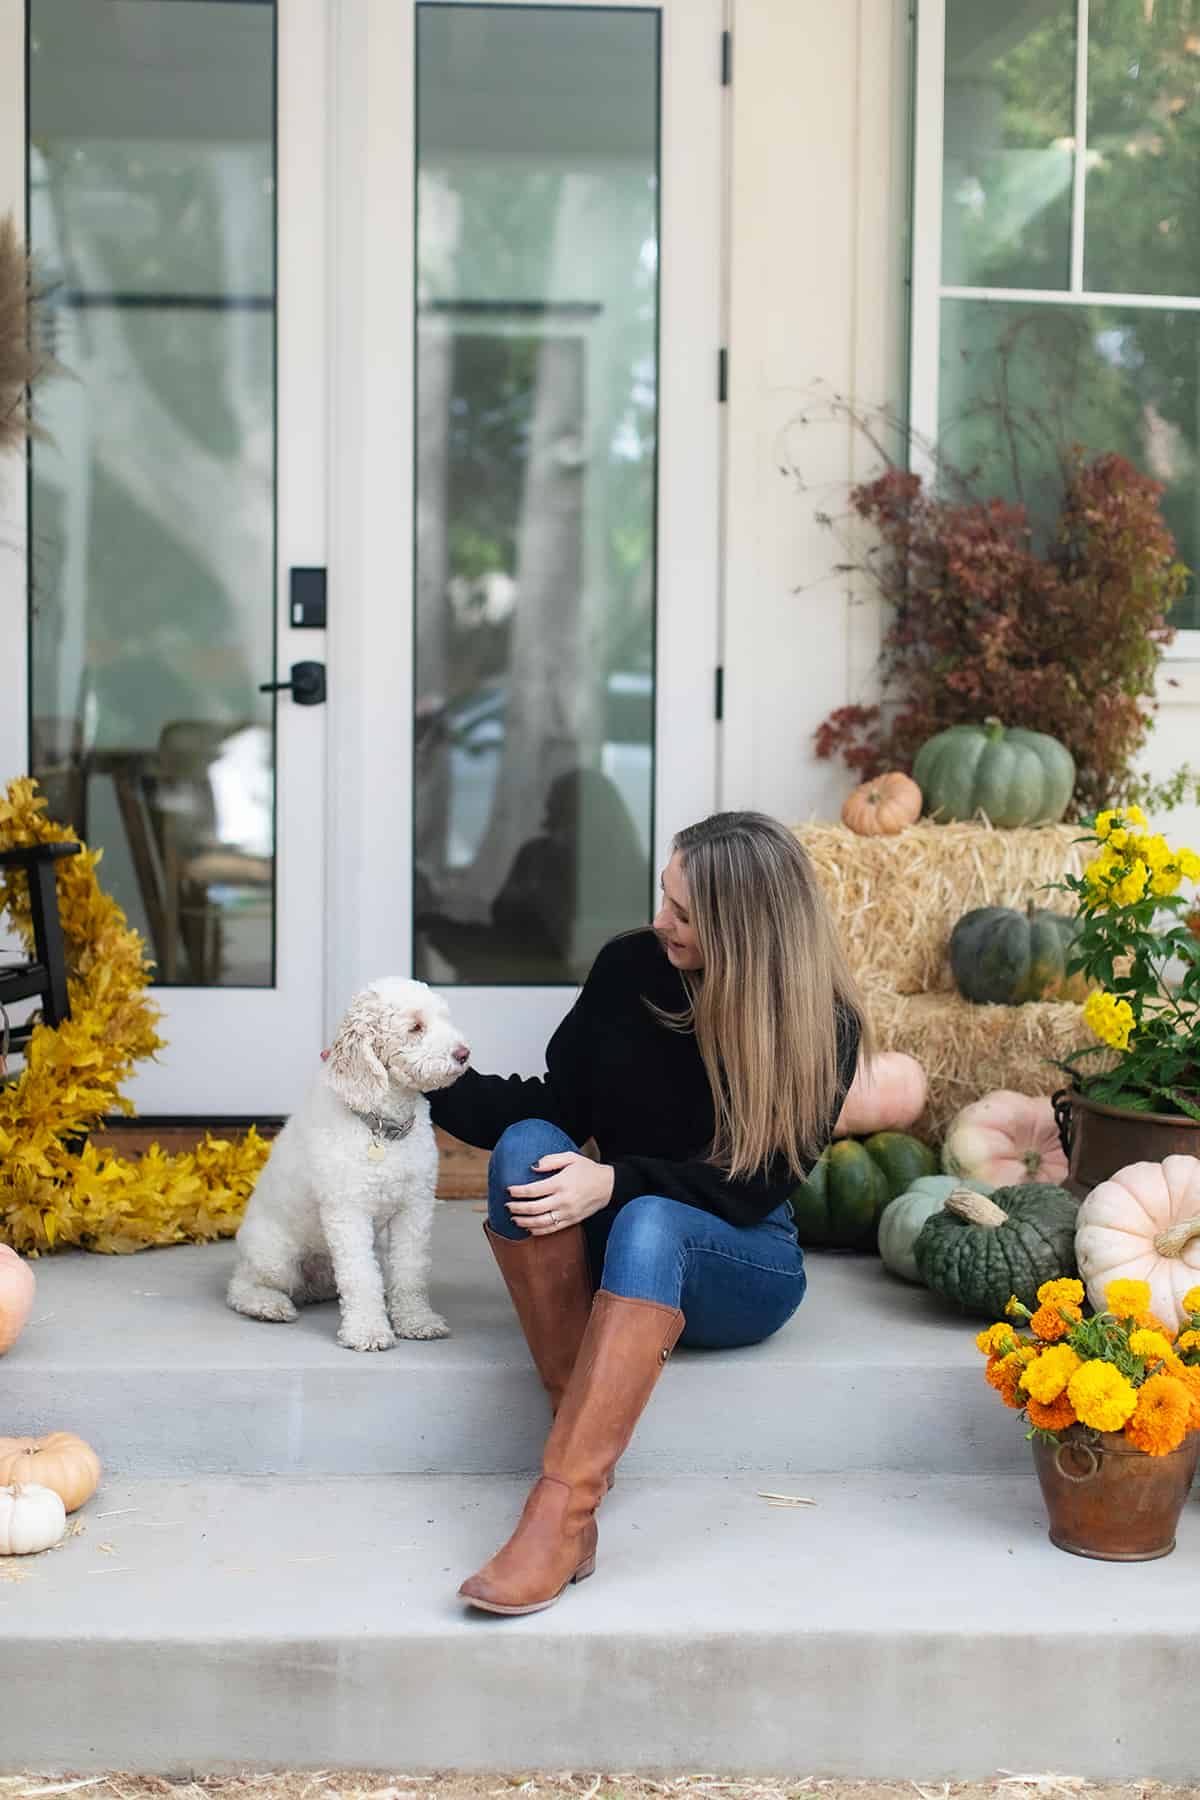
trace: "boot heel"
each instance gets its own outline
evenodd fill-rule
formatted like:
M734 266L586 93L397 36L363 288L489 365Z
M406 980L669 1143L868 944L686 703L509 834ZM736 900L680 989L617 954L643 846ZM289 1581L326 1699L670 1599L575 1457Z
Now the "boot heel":
M594 1574L596 1565L596 1558L594 1554L579 1566L571 1578L572 1584L581 1582Z

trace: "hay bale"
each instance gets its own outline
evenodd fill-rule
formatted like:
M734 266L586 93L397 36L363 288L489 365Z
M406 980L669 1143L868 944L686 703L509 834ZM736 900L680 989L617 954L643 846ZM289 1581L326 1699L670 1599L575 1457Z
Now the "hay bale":
M922 820L896 836L873 838L856 835L840 824L816 822L795 828L831 903L853 971L865 986L906 996L953 991L947 947L955 923L967 910L986 905L1024 907L1031 900L1042 908L1069 913L1075 909L1070 894L1043 891L1048 883L1061 880L1066 872L1080 873L1086 859L1079 826L1059 825L1000 830L984 822L939 825Z
M939 1144L952 1118L965 1105L1000 1087L1031 1095L1049 1095L1068 1084L1069 1076L1050 1061L1097 1042L1083 1021L1083 1007L1067 1001L1033 1002L1018 1006L975 1005L950 992L906 996L880 990L868 994L868 1011L877 1035L879 1049L902 1051L918 1059L929 1078L927 1108L913 1129L915 1135Z

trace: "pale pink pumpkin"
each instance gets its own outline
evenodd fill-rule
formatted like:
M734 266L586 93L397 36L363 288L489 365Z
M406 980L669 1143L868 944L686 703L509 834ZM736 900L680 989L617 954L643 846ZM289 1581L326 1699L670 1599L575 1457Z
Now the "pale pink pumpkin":
M861 1061L835 1127L834 1137L866 1136L882 1130L906 1130L914 1124L926 1107L927 1081L923 1068L915 1058L901 1052L883 1052L872 1058L865 1067Z
M1093 1189L1080 1206L1076 1234L1077 1263L1093 1307L1104 1309L1104 1289L1114 1280L1138 1280L1150 1284L1152 1312L1174 1331L1183 1321L1182 1297L1190 1288L1200 1285L1200 1158L1175 1154L1157 1162L1144 1161L1128 1165Z
M35 1294L35 1278L29 1265L7 1246L0 1245L0 1356L9 1350L18 1338L29 1316Z
M995 1187L1035 1182L1058 1184L1066 1178L1069 1166L1061 1145L1049 1097L1031 1096L1008 1090L996 1090L963 1108L950 1124L942 1147L942 1164L946 1173L985 1180Z

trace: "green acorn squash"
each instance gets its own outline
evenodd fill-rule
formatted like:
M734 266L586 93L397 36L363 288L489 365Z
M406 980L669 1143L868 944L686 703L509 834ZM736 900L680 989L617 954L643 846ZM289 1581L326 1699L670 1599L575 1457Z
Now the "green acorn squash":
M1078 922L1063 915L1030 905L1025 912L994 906L973 909L957 921L951 936L949 952L952 971L960 993L969 1001L982 1004L1018 1005L1047 998L1081 998L1086 986L1079 975L1068 976L1067 967L1078 932Z
M921 1279L914 1256L915 1241L926 1220L941 1210L948 1196L963 1185L962 1178L955 1175L936 1174L921 1176L886 1206L878 1226L878 1249L885 1268L907 1281L919 1284ZM974 1190L986 1194L993 1192L990 1184L973 1182Z
M1075 782L1075 762L1067 748L1050 735L1017 728L1007 730L999 721L990 720L983 724L954 726L930 739L918 752L911 771L923 793L926 811L933 819L970 820L981 810L996 827L1011 828L1060 820L1071 799Z
M862 1140L844 1139L827 1147L804 1182L791 1194L791 1207L802 1246L874 1250L879 1220L887 1203L921 1176L933 1174L938 1166L932 1149L904 1133L884 1131Z
M1050 1184L1030 1183L996 1189L990 1198L960 1186L922 1227L913 1249L918 1272L927 1286L972 1315L993 1321L1001 1319L1010 1297L1014 1294L1031 1310L1037 1307L1036 1290L1045 1281L1076 1274L1074 1245L1078 1203L1065 1189Z

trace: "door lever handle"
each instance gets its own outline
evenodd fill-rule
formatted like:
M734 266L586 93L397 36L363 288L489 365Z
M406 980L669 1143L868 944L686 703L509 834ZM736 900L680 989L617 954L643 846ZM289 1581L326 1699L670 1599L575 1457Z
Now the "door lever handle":
M264 693L291 692L296 705L309 706L323 703L327 698L325 665L317 661L298 661L291 666L290 680L259 683L259 691Z

